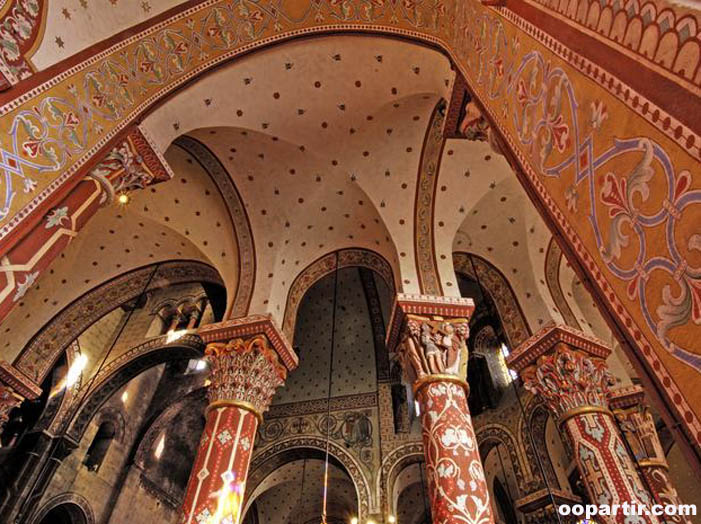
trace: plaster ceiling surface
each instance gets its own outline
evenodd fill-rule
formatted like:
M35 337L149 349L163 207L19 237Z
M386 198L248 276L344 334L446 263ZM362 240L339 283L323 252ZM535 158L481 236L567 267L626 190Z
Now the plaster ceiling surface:
M72 241L52 263L49 270L42 273L2 323L3 341L0 346L6 360L11 361L26 344L36 331L75 299L104 282L136 268L162 261L173 260L197 260L211 265L219 271L227 289L227 301L231 305L238 278L238 249L230 219L221 195L206 171L190 158L189 154L178 148L171 148L165 155L175 174L173 180L133 192L128 206L108 205L100 209Z
M348 247L361 247L377 251L392 264L396 259L394 247L383 221L365 193L348 177L330 174L324 161L312 152L301 150L293 144L256 131L230 128L198 130L190 135L207 144L223 164L234 180L245 206L255 241L257 273L251 312L271 312L278 320L282 319L290 285L301 271L320 256L332 251Z
M278 468L265 479L253 496L257 509L260 524L277 524L302 523L315 517L318 521L321 514L324 461L315 459L293 461ZM357 514L358 508L357 497L354 485L347 473L331 463L329 469L328 516L348 523L351 517Z
M612 336L611 331L602 316L595 304L594 299L574 271L564 256L560 259L559 278L560 285L566 300L582 329L606 341L611 340Z
M454 277L451 253L457 251L472 253L483 257L499 269L512 286L528 322L534 331L550 320L562 322L560 313L553 301L545 280L545 257L551 234L504 158L494 153L487 143L451 139L446 145L441 165L435 208L436 254L445 294L459 294Z
M333 355L333 376L331 388L331 396L342 396L374 392L377 388L375 353L370 315L357 267L338 270L338 287L336 327ZM288 376L284 387L279 390L273 400L273 404L279 404L327 398L331 353L331 338L333 314L334 276L330 274L318 281L305 295L299 308L293 344L297 350L300 361L298 368Z
M176 259L193 260L209 263L208 259L187 237L154 220L140 215L130 207L124 209L112 206L101 209L52 263L49 269L40 274L35 283L19 301L2 323L0 348L4 359L10 362L14 359L41 327L68 305L87 292L108 280L136 268L163 261Z
M266 200L258 201L255 196L272 198L276 186L280 191L275 205L306 216L308 209L292 206L300 196L282 190L292 184L301 190L305 176L323 189L318 194L330 208L353 210L361 200L366 207L372 204L394 243L389 250L405 254L399 257L399 268L406 275L405 290L416 289L413 251L413 206L420 155L431 113L440 98L448 98L454 74L446 57L431 49L400 41L368 36L332 36L290 42L246 56L214 72L180 92L146 118L142 124L163 150L180 134L188 133L206 143L226 166L250 210L270 209ZM269 220L265 236L280 236L286 233L278 228L286 222ZM229 134L229 140L237 131L239 147L222 139L224 127L237 129ZM347 242L358 238L358 231L344 232L337 237ZM313 260L333 247L326 243L322 249L308 242L317 249ZM282 300L269 298L273 314ZM246 181L251 175L256 182L247 189ZM256 237L261 235L258 224L252 224ZM266 278L267 271L259 270L259 281ZM324 223L327 218L309 216ZM349 183L359 189L351 193ZM373 238L373 249L381 250ZM347 198L339 199L341 189ZM217 133L208 137L212 127ZM249 151L265 147L267 151ZM256 246L266 245L257 239ZM285 171L273 173L279 167ZM351 227L359 228L355 220Z
M121 31L145 21L154 16L181 3L179 0L52 0L48 5L43 37L30 62L40 71Z
M398 504L400 495L413 484L420 484L425 481L424 474L424 462L417 462L404 467L397 475L392 487L392 504L395 512L399 514L399 508ZM420 496L416 502L422 507L424 506Z
M398 497L395 516L398 523L403 524L423 524L429 520L425 518L430 512L428 505L428 501L424 495L425 486L420 482L415 482L405 487L401 492Z

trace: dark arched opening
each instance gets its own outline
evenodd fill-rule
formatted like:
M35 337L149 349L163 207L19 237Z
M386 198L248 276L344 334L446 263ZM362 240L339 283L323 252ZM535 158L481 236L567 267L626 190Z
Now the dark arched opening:
M88 520L84 512L78 505L71 503L65 503L56 506L47 512L45 516L39 521L39 524L88 524Z
M109 420L101 423L95 436L85 456L84 464L88 470L94 472L98 471L117 432L116 424L113 421Z

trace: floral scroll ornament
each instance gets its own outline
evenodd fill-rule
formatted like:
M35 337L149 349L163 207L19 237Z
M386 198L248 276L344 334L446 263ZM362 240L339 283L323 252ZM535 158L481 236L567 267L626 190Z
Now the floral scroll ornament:
M640 160L627 176L618 176L612 172L606 173L600 193L600 200L608 211L609 227L607 240L600 237L598 223L594 222L604 262L616 276L627 282L627 298L639 301L649 327L672 355L698 370L701 370L701 356L678 346L669 337L671 329L692 322L697 326L701 324L701 266L694 266L688 257L691 252L701 251L701 234L695 233L690 236L685 247L678 246L677 227L685 212L692 206L701 204L701 191L691 189L692 177L687 170L675 173L670 159L661 147L647 138L617 141L610 156L614 157L625 152L643 153ZM660 272L673 281L662 286L660 304L655 308L656 318L651 314L647 288L652 276L661 277ZM647 243L652 227L661 230L665 233L667 253L649 253ZM666 194L654 211L650 211L652 194L650 184L659 175L666 180ZM621 262L624 252L637 246L636 260L625 268ZM635 236L636 242L631 242L631 236Z

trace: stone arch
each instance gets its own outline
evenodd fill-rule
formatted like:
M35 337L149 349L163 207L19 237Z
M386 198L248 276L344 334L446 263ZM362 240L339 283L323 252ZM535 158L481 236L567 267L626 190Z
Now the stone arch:
M326 452L327 440L312 436L301 436L280 441L258 452L253 456L249 470L247 492L252 493L260 482L274 469L278 466L296 458L295 452L304 449L320 452ZM361 522L368 516L372 499L369 480L357 460L341 446L333 442L328 442L329 456L344 468L354 483L359 506L358 511L358 517ZM244 510L246 510L251 501L244 501Z
M547 250L545 260L545 279L553 301L568 326L581 330L581 327L577 319L567 301L560 282L560 266L563 255L560 247L554 237L552 237Z
M531 472L524 460L523 455L518 445L518 441L509 429L502 425L498 424L487 424L476 429L476 436L482 462L494 446L501 444L505 446L508 451L509 455L514 471L519 489L523 492L526 486L526 482L531 478Z
M70 511L78 511L84 518L85 524L95 524L95 518L93 509L87 499L83 496L74 492L68 492L56 496L47 501L44 505L37 510L34 517L29 520L32 524L40 524L50 511L60 506L70 506Z
M383 459L379 475L376 480L376 489L381 498L381 508L388 514L395 514L396 509L394 506L395 502L390 494L393 494L396 480L402 470L411 465L424 462L424 457L423 444L420 442L414 442L397 447Z
M293 282L288 293L283 321L283 331L289 340L293 339L298 309L306 292L318 281L325 276L331 274L336 268L336 254L338 254L338 268L355 267L362 267L372 270L383 278L390 291L390 296L394 296L397 290L401 291L401 285L395 285L398 277L394 273L390 264L385 258L373 251L356 248L354 249L342 249L322 256L299 273Z
M102 422L110 421L112 422L116 430L114 437L115 440L123 443L127 432L127 427L123 412L119 409L114 407L107 407L99 410L95 417L99 426Z
M204 348L204 344L198 335L185 335L179 339L169 343L165 336L147 341L131 349L107 365L95 378L93 382L86 386L90 388L82 398L79 406L73 405L56 419L54 425L60 433L64 433L77 442L81 439L89 423L103 404L120 388L129 382L133 378L148 369L170 360L177 359L196 358L202 355Z
M183 409L183 405L200 403L204 406L207 406L206 392L206 388L202 387L189 392L189 393L153 416L150 420L143 424L143 429L141 434L135 442L135 449L133 462L143 469L145 468L147 454L153 447L157 439L164 429L167 428L179 410ZM204 417L204 409L202 413Z
M198 28L213 9L230 25L232 15L220 3L184 5L170 12L171 18L156 18L140 27L141 32L124 31L108 41L63 62L64 72L47 81L52 71L41 73L18 85L7 105L6 130L13 126L23 111L42 106L51 95L64 94L77 112L90 114L79 131L87 136L78 153L48 169L35 197L24 197L13 186L4 193L17 196L7 212L12 217L0 229L0 239L17 238L30 221L48 212L55 190L67 191L82 175L97 154L112 144L124 129L176 90L228 60L275 43L313 34L344 33L376 33L390 37L411 39L437 48L454 60L456 68L466 73L468 85L478 92L486 117L509 150L504 153L514 165L522 167L516 175L530 193L553 228L558 230L566 240L563 247L581 272L590 278L596 297L613 304L606 317L616 324L617 334L640 351L630 350L631 358L637 359L664 395L663 401L675 419L686 431L686 445L697 448L701 430L698 413L691 405L696 396L692 388L676 385L690 383L688 373L668 371L657 355L668 351L690 367L699 365L694 356L668 339L666 330L655 328L644 301L633 304L623 301L621 292L606 279L607 263L592 253L599 253L592 238L584 238L577 224L562 212L563 203L555 201L565 192L554 172L544 183L542 168L531 163L516 129L497 115L507 98L486 80L502 66L502 59L549 60L575 65L581 59L577 56L557 57L558 39L533 29L529 18L510 12L497 14L478 4L452 2L440 12L431 5L409 15L394 3L377 12L373 23L368 23L357 13L348 17L339 16L330 24L336 13L310 8L300 17L290 16L288 30L275 33L279 14L257 12L265 22L240 21L251 33L250 37L238 37L222 46L219 39L203 41L213 52L190 57L179 70L163 65L168 74L164 80L124 90L117 83L119 74L101 91L94 96L95 100L114 99L117 107L100 108L100 113L109 117L95 120L97 109L82 101L90 98L90 92L71 93L77 86L96 85L86 81L89 75L108 81L111 62L118 62L117 53L129 61L136 55L144 39L159 40L158 30L175 33L189 21ZM685 167L698 151L698 132L677 120L687 106L686 102L671 109L671 116L664 108L640 116L642 138L633 137L620 147L638 147L642 141L672 141L673 153L670 158L663 144L655 153L680 173L688 173ZM621 96L630 81L648 97L653 93L634 76L627 74L622 79L614 77L596 79L591 96L608 96L622 113L630 112L629 101ZM532 34L535 48L521 45L521 51L509 50L509 42L521 42L519 38L505 38L503 16L511 20L510 29ZM467 58L478 45L480 71L472 71ZM467 38L483 26L495 29L484 32L484 39ZM598 141L613 145L616 137L608 130ZM588 104L573 99L572 107L584 109ZM583 87L573 84L573 93L582 95ZM217 33L234 34L228 27L217 29ZM103 132L88 132L88 127L98 128L98 122ZM661 251L667 247L663 242L655 245ZM121 93L117 98L106 95L114 92ZM669 127L658 123L674 121ZM38 169L26 167L33 174ZM495 42L503 36L503 44ZM451 31L456 26L463 30Z
M552 458L547 448L546 428L550 413L542 400L535 396L530 396L523 413L519 420L519 436L521 440L521 445L525 451L527 461L531 466L531 471L534 487L544 487L544 480L550 488L559 488L559 481L552 462ZM543 469L542 473L539 464L539 457ZM543 479L543 472L546 478Z
M515 348L528 338L532 333L515 294L507 279L500 271L486 260L479 256L463 252L454 252L453 257L453 262L456 273L460 273L479 281L481 285L489 294L497 308L506 335L511 347Z
M229 317L233 318L243 316L249 313L249 309L254 290L256 273L256 259L255 244L249 219L242 199L230 175L214 153L205 144L194 138L183 134L172 143L185 151L195 159L209 175L218 189L227 208L230 217L232 228L236 237L238 248L237 252L239 272L239 276Z
M215 269L200 262L186 261L171 261L144 267L131 271L100 285L76 300L60 312L33 337L15 361L14 365L37 383L41 383L58 358L83 331L106 314L123 304L140 296L150 281L147 291L170 285L196 282L223 286L223 282Z

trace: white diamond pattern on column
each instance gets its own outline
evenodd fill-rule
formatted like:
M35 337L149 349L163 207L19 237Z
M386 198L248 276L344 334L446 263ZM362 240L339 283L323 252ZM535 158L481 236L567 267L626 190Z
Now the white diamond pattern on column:
M207 524L210 520L212 516L208 509L204 508L201 512L197 514L196 519L198 523L199 524Z
M225 445L230 441L231 441L232 437L229 431L225 429L226 430L221 431L217 437L221 444L221 445Z

